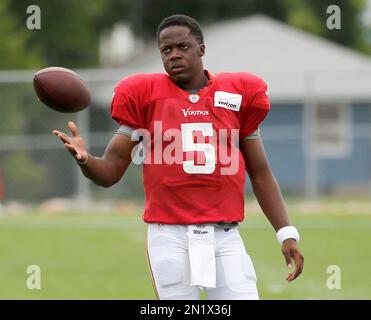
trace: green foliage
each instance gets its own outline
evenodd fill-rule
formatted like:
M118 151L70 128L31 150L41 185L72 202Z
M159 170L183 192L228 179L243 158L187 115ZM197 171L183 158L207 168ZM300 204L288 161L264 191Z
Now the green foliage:
M19 99L19 90L21 86L16 86L13 84L8 84L4 85L0 85L1 108L0 127L0 135L10 135L18 133L24 131L24 115L21 111L21 105Z
M137 1L132 10L136 13L130 20L136 35L137 34L141 35L144 39L153 39L156 33L157 26L163 18L173 14L182 13L193 17L199 21L203 25L213 23L228 19L242 17L255 13L263 13L280 20L284 20L286 16L287 11L283 2L279 0L262 1L260 0L202 0L177 1L161 0L143 0Z
M360 49L360 45L362 42L361 32L362 28L359 18L359 14L365 8L365 1L361 0L339 0L335 2L331 0L317 0L311 2L315 13L319 17L320 21L326 22L327 17L330 15L326 13L327 7L334 4L338 5L341 10L341 29L337 30L331 30L324 27L323 33L321 35L328 39L348 47L352 47L356 49Z
M29 83L5 84L0 84L1 109L0 126L0 135L27 134L43 134L41 133L49 132L57 126L64 127L67 120L75 120L75 115L58 113L50 109L38 101L31 82Z
M41 54L47 66L58 65L70 68L78 68L98 66L99 62L99 44L100 36L105 29L109 29L116 21L125 17L126 11L122 11L125 7L125 1L83 0L76 1L74 0L18 0L11 3L12 12L18 17L19 28L24 24L26 8L30 5L39 5L41 12L41 29L37 30L29 31L30 35L28 45L31 48L41 46Z
M366 4L364 0L339 0L335 1L331 0L315 0L311 1L303 0L285 0L288 10L287 22L291 25L318 35L327 39L348 47L350 47L367 53L367 45L363 36L363 27L359 18L360 14L364 9ZM326 22L330 14L327 13L327 8L331 5L336 5L340 8L341 16L341 29L335 29L331 30L327 28Z
M73 1L69 0L61 1L44 1L46 0L32 1L21 1L13 2L13 11L18 17L21 25L26 16L25 12L28 5L34 4L39 6L41 10L41 29L29 31L30 35L29 48L41 44L42 48L42 55L46 61L46 65L63 65L67 67L74 67L79 66L83 67L93 65L97 63L98 45L94 31L91 22L91 10L86 1Z
M99 65L99 44L101 36L118 22L126 22L130 24L136 36L148 40L153 39L156 33L157 26L164 17L177 13L188 14L198 19L203 26L218 21L245 16L256 13L265 14L344 45L360 50L367 51L362 27L359 20L359 15L365 7L365 0L315 0L311 1L307 0L196 0L180 1L158 0L63 0L3 0L0 4L0 36L2 40L0 46L0 53L3 58L0 62L0 68L23 68L38 67L42 63L46 65L62 65L69 68L84 67L93 67ZM327 7L335 3L341 8L342 30L330 30L326 29ZM26 9L30 4L39 6L41 10L41 30L28 30L25 23L27 18Z
M312 6L308 1L302 0L286 0L287 4L290 9L287 18L287 22L291 25L296 27L318 35L324 32L326 25L325 21L320 21L319 17L316 15Z
M32 49L28 48L27 43L29 40L31 35L29 30L23 24L23 28L19 28L17 18L9 9L9 0L2 0L0 3L0 57L0 69L9 69L36 68L41 66L43 61L40 55L40 45L35 45Z
M46 186L47 170L45 167L33 161L27 153L23 152L16 152L18 153L13 153L5 157L1 161L1 166L4 177L4 182L5 198L6 200L7 194L12 194L14 199L31 200L43 193Z

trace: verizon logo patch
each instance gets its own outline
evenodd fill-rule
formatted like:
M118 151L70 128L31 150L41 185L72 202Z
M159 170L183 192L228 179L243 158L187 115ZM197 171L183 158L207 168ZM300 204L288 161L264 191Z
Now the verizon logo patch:
M239 111L241 106L242 96L243 95L238 94L221 91L216 91L214 97L214 106L224 108L235 111Z

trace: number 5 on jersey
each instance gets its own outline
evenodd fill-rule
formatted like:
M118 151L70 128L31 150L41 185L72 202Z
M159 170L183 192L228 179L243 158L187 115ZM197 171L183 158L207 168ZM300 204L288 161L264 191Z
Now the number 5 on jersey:
M215 148L212 144L208 143L195 143L193 137L193 132L197 131L201 131L204 136L213 137L213 130L212 123L182 123L181 126L183 152L203 152L206 160L204 165L195 165L195 160L189 160L183 161L183 169L186 173L191 174L210 174L215 171L216 163Z

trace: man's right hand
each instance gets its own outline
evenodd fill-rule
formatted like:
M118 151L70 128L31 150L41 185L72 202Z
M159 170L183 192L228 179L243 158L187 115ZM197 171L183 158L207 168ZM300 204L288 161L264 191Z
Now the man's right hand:
M62 132L57 130L53 130L53 134L54 134L59 137L62 142L63 142L65 147L78 162L86 162L88 158L88 153L86 149L85 143L83 139L80 135L78 131L78 129L75 123L71 121L67 123L69 128L70 128L72 135L71 137L66 134Z
M81 165L80 168L83 174L94 183L100 186L109 187L118 182L121 178L131 162L131 153L133 148L139 141L131 141L130 137L120 134L115 134L108 145L102 157L95 157L88 154L85 143L78 131L76 124L72 122L68 122L68 126L73 136L69 136L64 133L54 129L52 133L59 137L65 147L79 164L86 164L89 158L88 165Z

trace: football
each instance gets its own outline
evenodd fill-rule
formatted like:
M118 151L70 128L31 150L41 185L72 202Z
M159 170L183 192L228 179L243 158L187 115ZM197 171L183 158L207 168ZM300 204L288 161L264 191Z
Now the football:
M66 113L72 113L80 111L84 109L90 105L91 97L89 89L83 79L75 72L69 69L60 67L51 67L40 70L36 73L33 80L34 89L39 100L47 106L56 111Z

